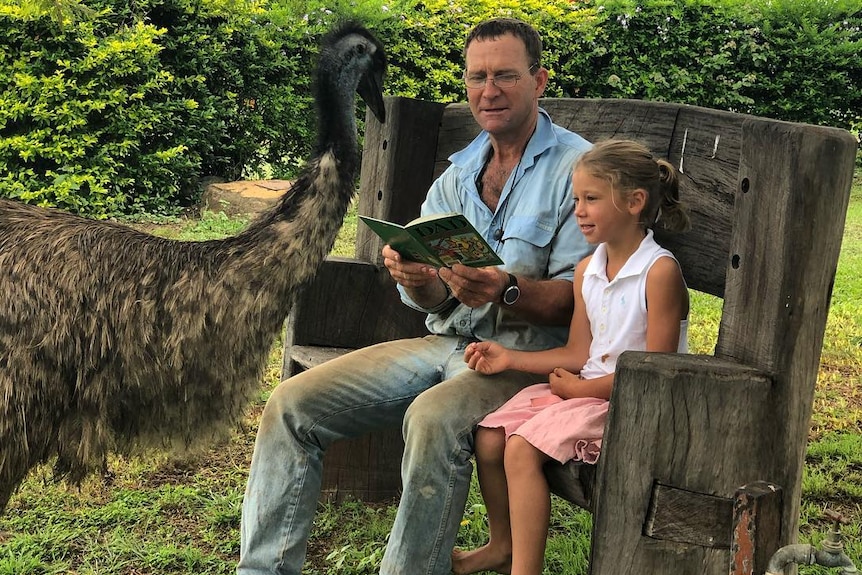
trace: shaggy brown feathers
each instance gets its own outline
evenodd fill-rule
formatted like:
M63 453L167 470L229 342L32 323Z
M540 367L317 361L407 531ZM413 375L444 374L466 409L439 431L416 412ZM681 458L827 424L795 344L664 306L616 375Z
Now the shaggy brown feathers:
M219 241L183 242L162 239L116 224L93 221L0 198L0 513L30 468L56 455L55 472L76 482L101 465L108 453L179 440L186 443L218 434L237 418L259 383L269 349L288 312L294 291L313 276L332 245L354 191L358 160L353 98L357 90L382 121L381 83L386 60L379 42L358 25L347 25L332 33L321 46L316 85L320 129L317 151L281 202L238 235Z

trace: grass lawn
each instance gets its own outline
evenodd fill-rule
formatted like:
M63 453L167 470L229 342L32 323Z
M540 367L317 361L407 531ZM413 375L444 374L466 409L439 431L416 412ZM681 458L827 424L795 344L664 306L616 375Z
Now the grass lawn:
M178 453L163 452L110 461L107 475L87 479L79 488L51 482L49 468L39 468L25 482L0 521L0 575L53 574L134 575L177 575L233 573L238 555L240 507L259 415L267 396L280 376L280 343L275 342L258 398L229 441L194 452ZM843 530L847 554L862 569L862 346L862 181L857 176L849 209L822 356L804 474L800 540L820 543L829 527L822 514L827 509L839 511L852 521ZM309 558L304 574L376 574L395 510L394 505L369 506L350 502L341 506L321 505L309 545ZM545 572L549 574L586 574L588 567L590 515L555 498ZM207 239L237 232L247 222L210 214L199 220L173 220L135 224L156 233L182 239ZM693 353L711 353L716 337L721 302L708 296L693 294L691 345ZM464 548L482 544L486 536L485 512L475 481L457 543ZM342 255L351 255L356 215L350 215L335 250ZM816 567L804 567L799 570L804 575L835 572Z

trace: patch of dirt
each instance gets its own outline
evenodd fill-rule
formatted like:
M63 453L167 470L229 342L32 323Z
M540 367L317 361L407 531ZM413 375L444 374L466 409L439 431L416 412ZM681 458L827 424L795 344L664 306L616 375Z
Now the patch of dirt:
M291 187L292 183L286 180L255 180L218 183L212 183L207 186L201 198L201 203L204 209L215 212L221 211L230 216L234 216L255 214L268 208L278 201L285 192Z

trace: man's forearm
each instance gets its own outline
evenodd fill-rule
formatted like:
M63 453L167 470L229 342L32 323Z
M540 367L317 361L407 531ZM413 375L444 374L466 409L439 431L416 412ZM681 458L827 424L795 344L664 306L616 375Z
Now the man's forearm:
M521 294L516 303L511 306L502 305L505 309L510 309L526 320L539 325L569 325L574 308L574 303L572 283L566 280L532 280L518 276L518 286L521 290Z

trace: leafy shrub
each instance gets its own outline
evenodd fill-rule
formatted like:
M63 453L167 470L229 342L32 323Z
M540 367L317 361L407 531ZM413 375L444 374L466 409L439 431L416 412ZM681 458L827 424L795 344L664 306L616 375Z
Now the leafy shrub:
M858 130L862 121L862 0L497 0L335 0L275 0L256 2L235 0L83 0L85 7L71 0L0 0L0 195L101 217L123 212L168 212L194 201L201 176L217 176L228 180L260 175L291 178L313 146L315 130L309 86L318 39L335 22L347 16L358 17L378 33L390 53L387 93L446 102L464 100L462 48L468 29L491 16L512 16L531 22L542 34L545 46L544 65L551 70L547 96L634 98L670 101Z
M747 64L758 81L747 90L752 100L751 113L792 121L852 128L862 122L862 17L862 1L834 0L827 2L820 0L784 0L773 2L762 0L757 6L763 28L755 28L755 34L762 48L761 57L740 64Z
M585 51L590 55L586 65L589 75L584 77L582 86L567 87L569 92L588 97L643 99L684 103L740 111L752 102L743 89L754 80L738 70L735 61L741 45L747 42L746 31L737 24L742 10L732 8L728 3L683 1L673 2L650 2L637 5L609 0L602 5L603 20L598 27L596 37Z
M862 14L861 0L762 0L760 4L739 0L551 0L547 2L424 0L396 0L397 19L389 20L386 34L394 69L389 86L391 93L450 102L465 98L461 80L463 39L470 27L487 17L514 16L530 22L541 32L545 46L544 65L552 72L546 96L629 98L679 102L794 121L831 125L850 129L862 121Z
M545 95L552 96L564 95L556 76L561 68L560 60L572 56L570 48L583 38L591 38L594 32L597 11L586 3L580 4L565 0L478 0L471 2L454 2L447 0L396 0L393 10L398 16L382 23L381 33L388 48L391 62L388 87L390 93L416 98L448 102L462 100L466 97L462 81L464 40L469 30L482 20L493 17L514 17L530 23L541 32L544 46L543 65L551 71L551 81Z
M160 98L174 78L159 67L157 38L162 32L152 26L134 25L109 34L97 18L60 29L48 18L26 20L0 17L0 34L4 39L0 67L0 135L0 183L4 195L92 214L110 213L121 209L137 188L145 195L160 190L172 191L189 171L190 163L181 142L158 141L166 118L147 101ZM130 170L127 166L134 163L138 169Z
M292 88L305 89L307 84L289 82L295 78L306 78L308 52L285 49L281 39L289 36L271 26L260 9L226 9L193 0L144 0L132 4L110 0L88 2L96 16L62 25L48 16L27 17L7 6L0 17L0 79L4 86L0 99L0 194L45 205L52 205L95 216L140 210L159 212L193 201L198 177L211 174L231 180L265 163L272 155L280 160L297 156L295 141L304 149L305 134L290 138L290 124L283 121L295 98L301 101L299 117L306 117L307 99L297 98Z

